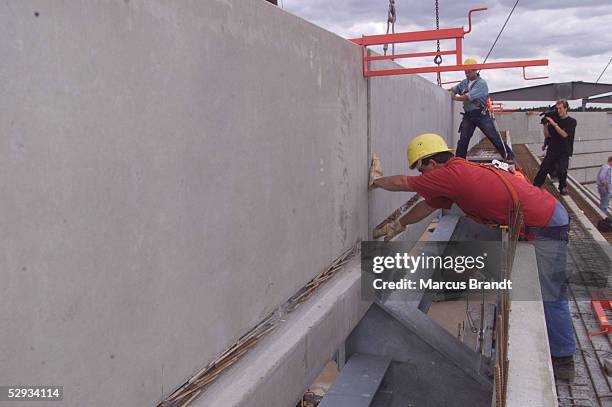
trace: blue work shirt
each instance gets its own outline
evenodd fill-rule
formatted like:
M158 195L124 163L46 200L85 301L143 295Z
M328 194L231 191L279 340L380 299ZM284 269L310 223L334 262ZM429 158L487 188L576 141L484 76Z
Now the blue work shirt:
M612 167L608 163L604 163L600 168L597 175L597 186L602 189L606 187L608 188L608 191L612 190Z
M463 102L464 109L466 112L474 110L481 110L486 105L486 101L488 94L488 87L485 80L478 76L471 86L469 86L469 81L467 78L463 80L457 85L452 88L454 93L460 95L467 94L469 100Z

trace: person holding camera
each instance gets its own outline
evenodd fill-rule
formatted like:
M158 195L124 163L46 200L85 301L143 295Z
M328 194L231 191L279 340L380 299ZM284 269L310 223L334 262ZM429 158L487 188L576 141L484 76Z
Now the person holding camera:
M546 114L543 119L543 132L548 145L546 154L534 179L534 185L540 187L544 184L546 177L556 165L559 182L559 191L561 195L567 195L566 187L567 173L569 162L569 158L572 153L572 147L577 121L568 115L568 111L569 105L566 99L561 99L556 102L556 114Z
M463 118L459 128L460 138L457 145L456 154L457 157L466 158L470 140L477 126L492 143L503 159L510 160L514 160L514 153L508 145L502 139L487 108L488 88L485 80L481 78L477 70L466 70L465 73L466 78L457 85L448 90L453 100L463 102L464 109ZM472 58L468 58L464 61L464 65L478 64L476 60Z

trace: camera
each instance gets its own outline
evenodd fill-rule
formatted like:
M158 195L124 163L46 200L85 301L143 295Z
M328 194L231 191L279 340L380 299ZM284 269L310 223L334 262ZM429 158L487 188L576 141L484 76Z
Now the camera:
M561 120L557 110L555 106L551 106L553 107L550 107L545 111L538 115L542 116L540 124L547 124L548 122L549 121L545 119L548 117L552 118L555 122L559 123L560 119Z

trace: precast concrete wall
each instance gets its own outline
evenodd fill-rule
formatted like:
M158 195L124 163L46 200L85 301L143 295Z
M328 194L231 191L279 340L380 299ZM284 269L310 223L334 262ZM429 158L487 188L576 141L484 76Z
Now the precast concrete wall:
M575 148L574 153L570 160L570 168L576 168L595 167L599 168L602 164L607 162L608 158L612 155L612 151L608 151L585 153L577 153ZM542 151L542 142L537 144L529 144L528 146L532 151L537 152L539 157L543 158L545 151ZM579 146L585 142L577 142L574 147Z
M592 182L596 181L597 174L599 170L599 166L595 167L585 168L569 168L568 174L572 176L577 182L583 183Z
M602 164L607 163L608 158L612 153L608 151L600 152L599 153L595 152L591 153L575 154L570 158L570 164L572 168L583 167L592 167L594 166L599 168Z
M574 146L574 156L582 154L586 155L599 154L604 154L612 155L612 137L609 139L592 140L580 141L575 141ZM536 143L530 143L526 145L534 151L540 151L544 140L541 140Z
M319 273L345 249L367 234L367 169L366 82L362 76L360 48L343 39L296 18L263 1L130 1L44 1L2 2L0 7L3 98L0 102L0 162L2 245L0 306L3 324L0 357L0 384L63 384L65 406L153 406Z
M371 77L369 81L369 114L370 152L380 157L384 175L406 174L411 175L419 175L418 171L409 169L407 158L407 145L412 138L423 133L436 133L445 138L450 148L454 149L458 138L457 129L459 125L461 104L452 102L448 92L417 75L401 75L395 76ZM381 190L373 190L370 196L370 218L369 229L371 230L396 209L406 203L414 194L410 193L391 193ZM403 239L418 239L429 221L425 219L421 224L410 227ZM398 67L389 62L373 64L373 69L388 69Z
M574 155L570 158L569 169L569 174L581 183L594 181L599 168L612 153L612 114L601 112L569 112L570 116L577 120L577 125L574 142ZM536 112L515 112L511 113L498 114L496 120L500 130L509 130L513 143L524 143L537 154L543 156L542 146L544 138L540 122L541 118Z
M542 126L540 123L541 117L537 112L513 112L511 113L496 114L496 119L497 125L500 130L509 130L513 143L542 143L543 139ZM603 140L605 144L600 146L612 151L612 114L600 112L569 112L570 116L577 120L577 125L575 137L575 142L597 142ZM600 151L602 150L589 151L589 152Z
M324 269L342 251L370 234L369 227L406 201L409 195L367 191L369 152L380 153L386 174L406 173L405 146L410 136L433 130L449 137L457 128L457 114L444 91L417 77L380 78L371 82L370 91L362 75L361 48L261 0L226 0L166 2L161 0L0 2L0 48L5 62L0 67L3 97L0 101L0 163L2 243L0 301L2 329L0 384L64 385L64 406L151 406L160 401ZM368 142L368 110L371 138Z

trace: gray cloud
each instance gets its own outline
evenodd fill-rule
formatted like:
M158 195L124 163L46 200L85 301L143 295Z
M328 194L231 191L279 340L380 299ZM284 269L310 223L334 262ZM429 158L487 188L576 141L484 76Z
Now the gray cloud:
M561 9L580 8L588 8L601 5L609 4L603 0L531 0L525 1L519 1L519 7L524 9L535 10L555 9L557 10ZM501 5L512 7L516 0L500 0Z
M608 0L521 0L488 61L549 58L550 66L543 69L528 69L535 75L549 74L551 78L545 81L523 82L520 69L486 71L491 88L506 88L544 83L577 80L594 81L612 54L612 30L608 29L612 12L612 2ZM346 37L356 37L365 34L383 34L386 27L388 0L282 0L284 9L337 34ZM475 3L471 0L440 0L440 28L467 26L467 13L470 7L485 6L490 9L474 15L472 32L465 37L463 44L464 56L473 56L482 60L487 53L516 0L486 0ZM434 0L396 0L397 19L395 32L435 29ZM399 46L398 50L422 51L435 49L435 42ZM403 64L431 64L427 61L408 61ZM455 45L443 42L442 49L453 49ZM447 73L449 80L458 74ZM433 75L423 75L433 81Z

